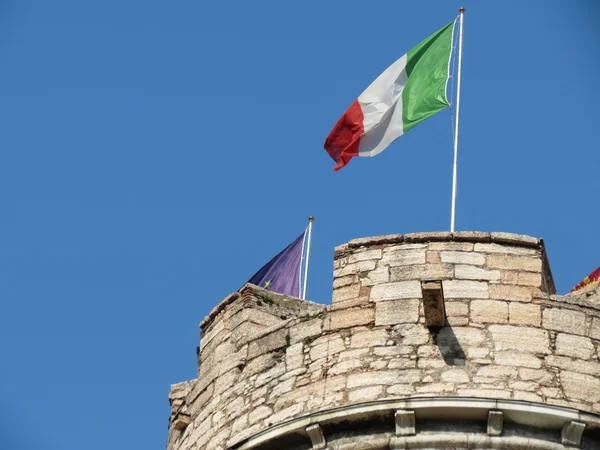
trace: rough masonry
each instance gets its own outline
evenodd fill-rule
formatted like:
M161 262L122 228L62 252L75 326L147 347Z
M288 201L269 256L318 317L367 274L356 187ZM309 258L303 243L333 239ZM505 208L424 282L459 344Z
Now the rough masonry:
M171 410L168 450L300 448L363 449L412 448L600 448L600 290L591 287L567 296L557 296L543 241L531 237L506 233L442 232L360 238L335 248L332 304L323 305L280 295L249 284L226 298L203 320L197 379L172 386L170 396ZM439 291L443 326L427 326L423 297L432 286ZM453 425L453 416L461 419L462 428Z

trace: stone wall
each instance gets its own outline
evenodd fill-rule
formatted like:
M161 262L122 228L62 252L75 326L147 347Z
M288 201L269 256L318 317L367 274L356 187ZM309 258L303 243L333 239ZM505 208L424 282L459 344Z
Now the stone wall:
M600 296L593 291L567 296L556 296L543 240L503 233L422 233L358 239L336 248L334 264L334 288L332 305L326 306L282 296L251 285L228 297L203 321L197 380L174 385L170 396L172 407L169 449L222 449L235 446L254 434L285 421L325 409L376 400L415 397L449 396L520 400L569 407L591 413L600 413ZM447 325L429 329L425 324L422 281L441 280Z

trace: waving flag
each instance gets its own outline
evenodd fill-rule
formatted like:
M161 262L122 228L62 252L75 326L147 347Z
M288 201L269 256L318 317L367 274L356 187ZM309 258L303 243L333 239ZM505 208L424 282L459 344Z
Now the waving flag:
M304 231L302 234L277 255L266 264L255 274L248 281L248 283L282 294L300 298L300 276L302 256L305 233Z
M386 69L351 105L337 123L325 141L324 147L337 165L333 170L338 170L347 165L353 156L374 156L381 152L395 140L417 124L443 109L449 104L446 94L446 87L449 75L449 66L455 22L452 22L426 39Z
M573 292L590 285L598 284L600 281L600 267L599 267L589 275L572 289L570 292Z

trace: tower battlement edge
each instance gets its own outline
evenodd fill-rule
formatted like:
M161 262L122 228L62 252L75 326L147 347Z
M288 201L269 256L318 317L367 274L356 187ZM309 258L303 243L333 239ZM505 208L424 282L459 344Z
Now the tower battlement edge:
M330 449L339 450L424 448L435 449L600 449L600 287L593 286L563 296L557 295L543 239L507 233L457 232L434 232L359 238L337 247L334 254L333 299L327 306L283 295L249 284L226 298L202 321L197 378L171 386L168 450Z

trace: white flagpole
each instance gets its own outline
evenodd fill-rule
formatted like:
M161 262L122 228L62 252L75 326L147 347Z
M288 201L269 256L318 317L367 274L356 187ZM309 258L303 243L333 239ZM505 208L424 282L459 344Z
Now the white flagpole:
M463 36L463 25L465 8L461 7L459 10L460 14L459 25L460 25L459 38L458 63L457 93L456 104L456 118L454 138L454 153L453 176L452 194L451 217L451 232L455 232L455 217L456 203L457 181L458 142L459 123L460 105L461 81L462 58Z
M306 300L307 282L308 272L311 242L312 228L312 224L314 220L314 217L310 215L309 219L307 245L305 267L303 281L303 287L301 299Z

